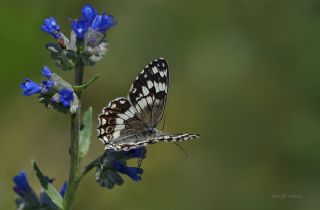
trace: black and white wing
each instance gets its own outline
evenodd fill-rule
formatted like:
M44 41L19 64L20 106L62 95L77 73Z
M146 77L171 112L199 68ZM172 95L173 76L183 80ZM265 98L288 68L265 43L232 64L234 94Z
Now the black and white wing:
M98 135L98 139L102 141L106 145L106 149L110 149L121 150L125 148L131 149L129 145L135 145L135 143L139 141L139 137L146 128L146 127L138 117L136 109L132 106L128 99L123 97L119 97L109 102L108 106L102 109L102 113L98 116L99 124L97 129Z
M128 98L137 111L138 116L144 124L148 127L155 127L161 119L164 112L165 105L167 97L169 80L169 74L168 65L164 58L160 58L155 60L154 60L147 65L145 67L139 75L137 76L130 89Z
M168 63L162 58L150 62L136 78L129 91L128 98L120 97L113 100L104 108L98 118L99 124L97 129L98 133L98 138L106 145L106 149L123 150L128 150L162 141L168 142L175 141L185 141L197 138L200 138L198 134L172 134L167 135L160 132L155 128L158 123L161 119L164 112L165 105L167 98L169 80Z
M179 142L186 141L199 138L201 136L198 134L189 134L183 133L185 134L166 134L155 137L148 140L148 144L151 144L159 142Z

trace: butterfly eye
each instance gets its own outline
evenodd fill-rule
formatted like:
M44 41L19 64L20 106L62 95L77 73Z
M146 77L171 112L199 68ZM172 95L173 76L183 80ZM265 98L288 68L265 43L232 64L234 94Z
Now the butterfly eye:
M112 135L110 134L109 134L106 136L108 140L111 140L112 139Z
M106 128L107 132L107 133L111 133L113 131L113 127L110 126Z

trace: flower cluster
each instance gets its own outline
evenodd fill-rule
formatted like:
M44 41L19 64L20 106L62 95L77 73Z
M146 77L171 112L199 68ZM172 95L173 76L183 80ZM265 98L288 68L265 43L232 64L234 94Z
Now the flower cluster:
M85 65L93 65L102 59L107 51L107 43L104 39L107 30L116 24L113 16L105 14L99 15L96 9L90 5L87 4L82 7L82 17L79 19L73 19L71 25L72 29L70 39L69 39L60 31L60 27L57 23L55 18L51 17L44 20L44 24L40 27L43 31L54 37L58 41L55 43L48 43L46 46L50 52L52 57L55 61L57 66L63 70L70 70L74 68L76 62L80 58Z
M29 185L26 173L23 171L16 175L13 179L15 185L13 188L16 193L19 197L16 201L17 209L21 210L28 209L50 209L52 210L59 209L52 201L45 192L41 192L39 196L39 198L36 194L33 189ZM60 190L60 194L62 198L63 197L65 193L67 187L67 183L65 181ZM52 183L53 179L46 178Z
M29 96L35 94L39 94L39 101L45 104L45 106L52 108L65 113L68 112L73 113L77 110L78 106L78 100L76 95L73 90L72 86L50 70L47 66L44 66L40 73L48 80L44 80L41 84L39 84L25 77L25 81L19 86L23 89L22 95Z
M105 13L99 16L95 8L88 4L87 4L82 7L82 18L78 20L73 20L72 23L72 28L73 30L76 34L77 39L83 39L85 35L89 29L90 28L95 31L100 31L101 33L105 33L107 29L108 29L114 25L115 25L115 21L111 15L106 15Z
M122 151L106 150L101 160L97 165L96 180L102 187L105 187L110 189L114 187L114 185L121 185L124 181L120 174L124 174L130 177L134 181L141 181L141 175L144 170L139 167L128 167L127 162L129 159L138 158L140 161L146 157L146 147L142 147L126 151Z

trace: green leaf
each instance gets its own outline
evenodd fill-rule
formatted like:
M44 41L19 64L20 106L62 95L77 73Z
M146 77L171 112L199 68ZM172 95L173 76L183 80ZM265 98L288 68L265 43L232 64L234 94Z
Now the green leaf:
M100 77L100 74L96 74L94 77L87 82L86 82L83 84L79 86L74 86L74 90L77 91L85 89L90 85L96 80Z
M80 153L79 155L80 159L81 159L87 155L89 149L92 132L92 107L91 107L84 113L82 121L82 128L80 131L80 143L79 147Z
M60 194L47 179L42 173L34 160L31 161L31 162L35 172L42 186L47 194L55 205L59 207L62 210L64 209L63 204L63 200Z

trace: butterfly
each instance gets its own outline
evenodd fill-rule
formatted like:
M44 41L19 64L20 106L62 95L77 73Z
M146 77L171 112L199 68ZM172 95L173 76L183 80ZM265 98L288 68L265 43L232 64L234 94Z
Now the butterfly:
M112 149L117 151L122 150L127 151L136 148L159 142L174 142L185 141L195 139L201 136L198 134L167 134L155 128L163 117L167 97L169 81L169 72L168 65L165 59L160 58L154 60L147 65L145 67L137 77L131 86L127 97L119 97L110 101L108 105L102 109L101 113L98 117L98 129L97 127L98 139L100 140L106 145L105 149Z

